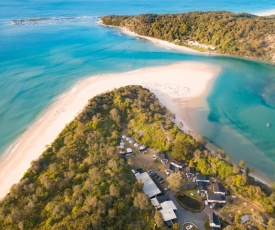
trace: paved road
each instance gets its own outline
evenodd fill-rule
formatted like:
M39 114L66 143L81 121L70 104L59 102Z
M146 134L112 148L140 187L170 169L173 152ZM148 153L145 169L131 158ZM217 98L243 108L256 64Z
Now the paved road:
M170 199L174 202L177 208L177 209L176 213L178 222L180 225L181 226L186 222L190 222L194 223L200 230L206 229L204 227L205 220L207 216L205 212L203 211L199 213L192 213L184 209L179 205L174 197L175 193L174 191L170 191L169 194Z

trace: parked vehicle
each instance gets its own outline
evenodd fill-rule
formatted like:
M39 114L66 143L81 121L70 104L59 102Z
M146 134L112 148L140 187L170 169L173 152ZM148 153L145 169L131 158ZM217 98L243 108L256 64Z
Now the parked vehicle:
M158 180L160 181L164 179L160 177Z
M152 170L148 170L147 172L150 176L153 172Z
M166 191L171 190L169 189L171 188L167 187L163 189L165 190L163 191Z
M152 157L153 160L156 160L157 158L156 154L155 156L154 154Z
M159 182L160 184L164 183L164 180L162 180Z
M212 209L214 209L216 206L216 204L212 203L209 207Z

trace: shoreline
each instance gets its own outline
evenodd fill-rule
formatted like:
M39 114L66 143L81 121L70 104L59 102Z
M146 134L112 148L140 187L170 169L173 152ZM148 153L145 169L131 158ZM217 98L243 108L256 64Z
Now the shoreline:
M169 49L178 51L191 54L210 55L215 55L219 56L221 54L213 53L209 54L208 52L204 52L200 51L184 46L177 45L173 43L163 40L147 36L141 35L138 34L129 30L128 28L124 27L123 27L108 25L103 24L103 23L100 18L100 20L98 22L99 25L110 28L114 28L118 29L123 33L126 35L146 40L151 42L155 45L166 49Z
M183 46L175 44L174 43L159 39L147 36L141 35L138 34L129 30L128 28L124 27L115 26L109 25L104 25L100 18L98 22L98 24L105 27L118 29L123 33L126 35L142 39L149 41L155 45L160 47L163 48L181 52L189 54L194 54L207 56L226 57L232 58L241 59L254 62L259 62L267 65L271 65L273 66L275 65L275 61L270 61L259 59L246 57L230 55L228 54L221 54L216 52L212 52L206 51L205 52L190 48L190 47ZM269 15L263 15L260 17L268 16L272 16L268 14ZM256 15L259 16L261 15Z
M89 99L99 94L110 91L114 89L128 85L140 85L154 93L159 100L161 104L165 106L178 117L175 110L179 105L172 100L179 99L186 101L203 96L205 91L209 90L210 84L218 75L220 67L194 62L182 62L159 67L151 67L118 74L109 74L93 76L78 82L55 99L50 106L43 111L34 122L7 150L1 158L0 177L0 199L4 197L9 191L12 185L19 181L30 166L32 161L37 159L46 148L46 146L52 143L68 122L69 123L81 111L87 103ZM184 119L184 126L188 128L188 125Z

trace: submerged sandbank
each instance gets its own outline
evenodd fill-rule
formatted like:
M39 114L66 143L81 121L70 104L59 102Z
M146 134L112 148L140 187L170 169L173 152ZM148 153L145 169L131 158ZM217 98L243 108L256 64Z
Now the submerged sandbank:
M10 187L21 179L25 171L29 168L32 161L38 158L45 149L47 145L51 144L67 123L69 123L84 107L87 103L89 99L97 95L123 86L132 85L140 85L148 89L155 94L162 104L176 114L176 122L183 121L185 129L189 129L188 125L181 117L178 113L181 105L176 102L178 100L186 102L191 99L202 96L209 88L214 77L218 75L220 68L215 66L191 62L185 62L183 63L173 64L161 67L147 68L126 73L95 76L81 81L66 93L45 112L39 118L37 122L25 132L13 146L12 151L6 153L0 168L0 198L4 197L9 191Z

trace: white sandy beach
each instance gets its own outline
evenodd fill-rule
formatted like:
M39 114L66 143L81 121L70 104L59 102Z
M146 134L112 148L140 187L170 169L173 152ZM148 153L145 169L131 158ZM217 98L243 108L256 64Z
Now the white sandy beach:
M186 130L190 128L186 122L181 120L182 116L180 116L182 102L198 97L204 94L211 85L213 79L220 71L220 67L197 63L186 62L184 63L172 64L167 66L148 68L120 74L105 75L93 77L83 80L71 89L42 115L35 124L26 131L18 140L10 152L5 154L5 158L0 167L0 198L3 198L9 191L10 187L21 179L25 171L29 168L32 161L38 158L45 149L47 145L51 144L67 123L69 123L84 107L87 103L89 99L97 95L123 86L132 85L140 85L150 90L159 98L160 102L177 115L176 116L177 122L183 122ZM177 103L178 99L181 103Z
M126 34L126 35L135 37L150 41L151 42L155 45L166 49L169 49L181 52L192 54L209 55L209 53L208 52L204 52L193 49L183 46L177 45L173 43L159 39L147 36L140 35L136 33L131 31L125 27L121 27L108 25L103 24L101 20L99 20L98 23L99 24L106 27L119 29L122 33ZM216 54L215 52L215 55L219 55L221 54Z

